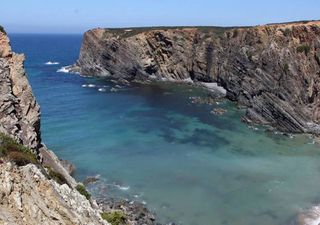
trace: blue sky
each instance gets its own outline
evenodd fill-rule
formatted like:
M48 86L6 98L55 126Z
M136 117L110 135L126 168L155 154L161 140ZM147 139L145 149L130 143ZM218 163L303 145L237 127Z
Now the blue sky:
M0 24L4 26L7 31L13 33L82 33L87 30L94 27L123 27L142 26L209 25L227 26L240 25L254 25L277 22L312 19L320 19L320 0L266 0L262 1L256 0L148 0L57 0L50 1L40 0L3 0L1 3Z

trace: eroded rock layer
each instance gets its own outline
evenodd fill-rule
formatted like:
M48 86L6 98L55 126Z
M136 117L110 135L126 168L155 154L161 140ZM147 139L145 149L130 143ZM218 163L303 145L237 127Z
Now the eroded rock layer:
M148 79L169 80L187 80L210 82L216 82L227 90L227 97L232 100L237 101L239 105L247 109L246 120L252 122L271 125L288 132L306 132L320 134L320 113L319 109L320 99L319 95L320 85L320 21L315 21L260 26L244 28L223 28L211 27L189 28L148 28L120 29L94 29L85 33L79 59L71 70L86 75L113 77L140 80Z
M23 65L24 61L24 55L12 52L10 47L9 40L5 33L0 31L0 132L8 134L24 145L27 146L37 152L41 142L40 135L40 109L34 97L26 76Z
M4 31L0 28L0 132L9 135L23 145L31 149L36 156L40 159L43 164L30 164L23 166L19 166L9 160L5 153L5 151L13 153L18 157L22 157L23 153L18 151L13 145L8 149L2 149L4 152L0 151L0 224L15 225L51 224L68 225L72 224L83 225L109 224L100 217L101 212L94 200L88 200L75 189L78 184L68 173L54 153L50 151L41 143L40 122L40 109L34 97L23 67L24 56L12 52L9 42L9 40ZM48 175L49 168L57 176L66 182L61 185L53 179L53 175ZM0 139L0 147L5 144ZM19 160L26 161L25 157Z

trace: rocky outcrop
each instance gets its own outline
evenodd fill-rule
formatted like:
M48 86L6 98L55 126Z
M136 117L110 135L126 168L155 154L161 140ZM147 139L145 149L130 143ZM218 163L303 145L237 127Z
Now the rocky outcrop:
M41 171L34 165L30 164L23 167L18 167L10 163L0 164L0 224L19 224L23 225L28 224L46 224L51 225L59 224L63 225L78 224L86 225L107 224L101 217L97 210L93 209L89 201L77 191L71 188L66 184L61 185L56 182L45 177Z
M40 109L33 95L32 90L29 84L23 67L24 59L23 55L12 52L10 46L8 37L0 29L0 132L8 134L22 144L29 147L36 153L41 143L40 132Z
M87 75L123 78L130 80L143 80L147 79L168 80L187 80L210 82L216 82L227 90L227 97L234 101L238 101L238 105L248 109L244 120L274 126L283 131L290 132L306 132L320 134L319 92L320 88L320 21L310 21L241 28L224 28L210 27L188 28L159 28L111 29L94 29L85 33L79 59L70 71Z
M23 225L30 224L63 224L67 225L71 224L84 225L109 224L101 218L100 211L94 200L88 200L74 188L79 184L69 174L65 167L70 167L70 164L62 163L54 153L47 149L45 145L41 143L40 122L40 109L34 97L23 67L24 56L12 52L8 38L0 26L0 133L4 133L12 137L19 143L31 149L40 161L37 165L29 164L20 168L9 160L3 152L0 152L0 224L19 224ZM52 176L59 177L55 179L62 179L65 183L61 185L54 180ZM7 149L4 151L13 151L16 155L21 157L17 149ZM1 139L0 141L0 146L4 144Z

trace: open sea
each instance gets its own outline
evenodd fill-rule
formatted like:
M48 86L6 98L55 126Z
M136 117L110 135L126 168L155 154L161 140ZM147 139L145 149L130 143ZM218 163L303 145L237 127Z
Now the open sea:
M35 95L41 107L42 116L41 127L43 142L60 157L70 161L76 165L75 178L81 181L90 176L100 176L100 181L89 188L96 197L108 195L142 202L157 215L161 222L172 221L180 225L288 225L298 212L319 202L320 196L320 148L309 136L285 136L275 132L266 132L260 127L251 127L241 122L242 111L238 110L232 102L224 101L212 106L192 104L190 98L196 96L206 96L206 91L191 86L166 83L126 87L117 92L109 91L115 85L107 80L57 72L62 67L74 63L78 57L82 35L53 35L9 34L13 50L26 55L25 67ZM209 112L214 108L222 108L228 111L220 117Z

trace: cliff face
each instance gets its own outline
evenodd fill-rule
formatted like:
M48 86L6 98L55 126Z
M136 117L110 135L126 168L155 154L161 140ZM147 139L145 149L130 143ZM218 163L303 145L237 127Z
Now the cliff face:
M41 144L40 123L40 109L34 97L23 67L24 57L11 51L9 40L4 31L0 30L0 133L4 133L15 139L16 141L32 150L41 159L42 164L38 163L37 165L30 164L23 166L18 166L11 162L4 153L11 150L15 155L22 157L20 152L12 145L10 149L0 150L0 224L63 224L67 225L72 224L84 225L109 224L101 218L99 209L94 201L89 201L75 189L77 182L69 175L53 152L49 151L45 146ZM56 176L63 177L65 184L58 184L48 172L45 172L45 167L50 167L50 170L55 172ZM0 147L4 146L3 140L0 140Z
M32 90L28 82L23 66L24 60L24 56L12 52L10 46L8 37L4 33L0 31L0 132L5 133L13 137L22 144L32 149L36 152L39 147L41 142L40 135L40 109L32 93Z
M156 28L144 29L140 28L132 29L94 29L85 33L79 59L71 70L86 75L114 77L141 80L147 79L170 80L188 80L208 82L217 82L227 90L227 97L232 100L237 101L239 105L248 109L245 117L248 121L271 125L288 132L301 132L320 133L319 91L320 85L319 77L320 73L320 22L316 21L278 24L245 28Z

